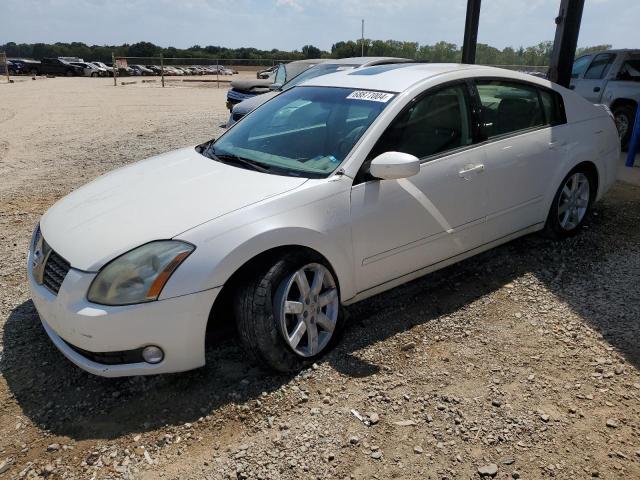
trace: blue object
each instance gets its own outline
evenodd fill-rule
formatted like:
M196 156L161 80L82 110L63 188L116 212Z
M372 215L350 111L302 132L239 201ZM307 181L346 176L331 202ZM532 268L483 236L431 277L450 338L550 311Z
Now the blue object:
M636 110L636 115L635 119L632 133L628 148L628 154L626 162L626 167L633 167L636 155L640 146L640 105Z

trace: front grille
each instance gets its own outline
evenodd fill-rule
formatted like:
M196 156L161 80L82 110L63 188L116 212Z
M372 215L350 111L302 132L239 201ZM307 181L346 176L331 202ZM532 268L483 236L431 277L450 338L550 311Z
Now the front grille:
M80 348L64 340L67 345L75 351L86 358L94 362L106 365L116 365L138 363L144 362L142 354L143 348L133 349L133 350L109 352L91 352Z
M51 251L49 255L44 269L43 280L43 284L51 291L55 294L57 294L63 281L67 274L71 265L54 251Z

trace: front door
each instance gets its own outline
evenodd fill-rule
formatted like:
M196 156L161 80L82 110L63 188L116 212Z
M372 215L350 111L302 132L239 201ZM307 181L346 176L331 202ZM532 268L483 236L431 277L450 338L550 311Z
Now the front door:
M575 91L592 103L599 103L606 84L606 77L616 56L614 53L603 53L595 56L582 78L575 82Z
M416 98L390 125L367 158L352 188L351 199L352 232L354 246L357 289L361 292L469 250L483 243L482 235L487 196L484 167L484 151L473 145L472 124L469 93L466 84L457 84L424 94ZM367 174L370 161L378 155L387 151L398 151L414 155L422 160L420 172L412 177L399 180L377 180Z

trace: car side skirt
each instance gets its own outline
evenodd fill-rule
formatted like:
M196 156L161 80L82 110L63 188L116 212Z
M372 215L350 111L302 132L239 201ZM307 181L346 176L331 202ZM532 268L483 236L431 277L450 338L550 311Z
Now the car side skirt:
M546 222L541 222L531 226L462 253L439 262L394 279L359 293L353 297L342 302L345 305L350 305L408 282L476 255L508 242L517 238L543 229Z

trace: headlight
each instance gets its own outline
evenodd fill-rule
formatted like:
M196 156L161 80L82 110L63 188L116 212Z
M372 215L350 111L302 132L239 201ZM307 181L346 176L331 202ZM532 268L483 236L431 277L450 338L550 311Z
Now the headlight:
M88 294L88 300L94 303L114 306L141 303L157 300L164 286L174 271L189 255L196 248L192 245L184 242L168 240L151 242L126 253L107 264L98 274L91 284Z

